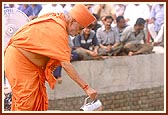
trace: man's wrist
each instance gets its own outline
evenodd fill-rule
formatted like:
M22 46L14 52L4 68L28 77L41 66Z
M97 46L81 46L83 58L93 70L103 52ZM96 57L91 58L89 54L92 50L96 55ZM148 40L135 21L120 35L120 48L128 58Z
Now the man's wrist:
M89 86L87 83L86 85L84 85L82 89L85 90L86 90L90 87Z

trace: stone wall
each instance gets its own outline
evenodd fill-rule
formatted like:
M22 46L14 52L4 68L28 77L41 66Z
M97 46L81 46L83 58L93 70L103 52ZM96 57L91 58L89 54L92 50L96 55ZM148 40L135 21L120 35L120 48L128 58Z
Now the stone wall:
M151 54L149 55L125 56L118 57L114 57L109 59L103 60L81 61L73 62L74 66L81 76L89 85L98 91L98 97L102 102L103 106L103 110L108 111L140 111L153 110L157 111L159 110L164 111L164 93L165 75L164 70L165 66L164 61L164 54ZM47 89L49 100L49 110L74 111L78 111L83 104L84 100L87 96L80 87L79 88L75 82L71 80L64 70L62 71L63 83L60 85L57 84L54 90L51 90L47 84Z
M102 103L103 107L103 111L163 111L164 109L164 90L163 86L158 87L149 88L141 89L135 89L130 91L130 90L125 91L121 91L110 93L99 94L98 98ZM49 103L49 109L51 110L70 111L79 111L79 109L83 104L85 97L86 96L81 96L79 97L75 97L60 99L50 100Z

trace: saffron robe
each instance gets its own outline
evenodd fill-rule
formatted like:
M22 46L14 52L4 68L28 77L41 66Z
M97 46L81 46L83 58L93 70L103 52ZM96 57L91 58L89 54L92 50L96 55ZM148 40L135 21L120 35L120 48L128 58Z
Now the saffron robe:
M68 44L68 34L66 30L67 26L64 15L60 14L50 13L35 19L31 21L18 30L13 36L10 40L8 45L5 50L4 62L5 66L5 73L9 82L11 86L12 92L12 106L11 110L16 111L42 111L48 109L48 101L45 84L46 80L49 84L50 88L54 89L56 83L56 79L52 74L52 72L56 67L60 65L60 62L70 62L70 48ZM27 51L35 53L49 57L50 59L46 65L45 69L35 65L31 62L20 52L15 48L21 48Z

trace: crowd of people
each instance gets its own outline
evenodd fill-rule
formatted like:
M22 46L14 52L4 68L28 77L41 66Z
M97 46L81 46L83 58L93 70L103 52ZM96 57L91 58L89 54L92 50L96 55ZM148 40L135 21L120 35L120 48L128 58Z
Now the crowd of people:
M107 4L84 4L87 8L93 15L97 19L92 23L83 29L78 35L74 36L68 36L69 44L71 51L71 61L84 60L91 60L104 59L115 56L130 56L142 54L146 54L155 53L155 46L161 47L163 49L159 52L163 52L164 48L164 12L164 8L165 10L164 4L157 4L159 3L151 4L132 4L134 3L128 4L115 4L111 2ZM72 9L75 4L5 4L3 8L16 8L22 11L32 20L38 17L44 16L45 14L52 13L62 13L67 14ZM53 72L53 76L54 75L58 81L58 84L62 82L61 72L62 66L58 66ZM86 17L82 13L81 11L81 16Z
M81 38L81 42L83 42L82 38L83 39L87 40L86 39L85 37L88 37L88 41L90 42L90 40L94 38L94 42L99 42L97 43L96 43L99 47L104 49L109 50L109 46L107 49L108 44L113 45L120 40L122 33L126 27L135 25L138 18L143 18L145 22L144 23L144 28L141 29L144 31L146 41L149 43L149 42L153 42L155 44L163 46L164 44L163 45L164 38L163 40L164 32L164 4L156 4L158 3L149 4L145 3L139 4L127 3L129 4L118 4L111 3L107 4L85 4L85 5L94 16L96 17L97 21L96 21L90 25L87 29L84 29L80 35L80 36L84 36L85 35L86 36ZM75 4L6 4L5 3L4 8L16 8L22 11L32 20L35 18L51 12L58 13L62 13L66 14L71 10L74 5ZM93 38L89 37L90 33L93 34L91 33L95 32L95 36L93 36ZM76 43L74 39L73 41L74 43L72 44L76 47ZM84 49L92 49L93 48L89 48L84 46ZM95 49L94 52L98 52L98 48ZM78 35L75 39L80 38ZM94 53L90 54L94 56ZM98 31L98 28L102 28L100 29ZM77 44L78 47L80 45L78 44ZM73 39L72 37L69 39ZM83 44L85 45L86 43ZM94 44L89 44L92 45Z

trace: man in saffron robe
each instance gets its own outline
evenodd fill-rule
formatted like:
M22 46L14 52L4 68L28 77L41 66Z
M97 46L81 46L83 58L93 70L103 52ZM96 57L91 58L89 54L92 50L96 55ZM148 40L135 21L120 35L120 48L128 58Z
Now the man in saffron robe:
M48 101L45 84L46 80L49 84L50 88L54 89L56 83L56 79L52 73L56 67L61 65L70 77L72 79L82 88L91 99L95 99L97 95L97 91L93 89L83 80L82 80L80 76L76 71L70 61L71 50L68 44L68 35L75 36L80 33L81 30L91 24L95 19L93 15L89 12L85 6L81 4L76 4L69 13L70 14L65 15L61 13L52 13L41 16L31 21L18 30L9 41L8 45L5 50L4 60L5 66L5 73L8 80L11 86L13 96L12 97L12 104L11 111L43 111L48 109Z

